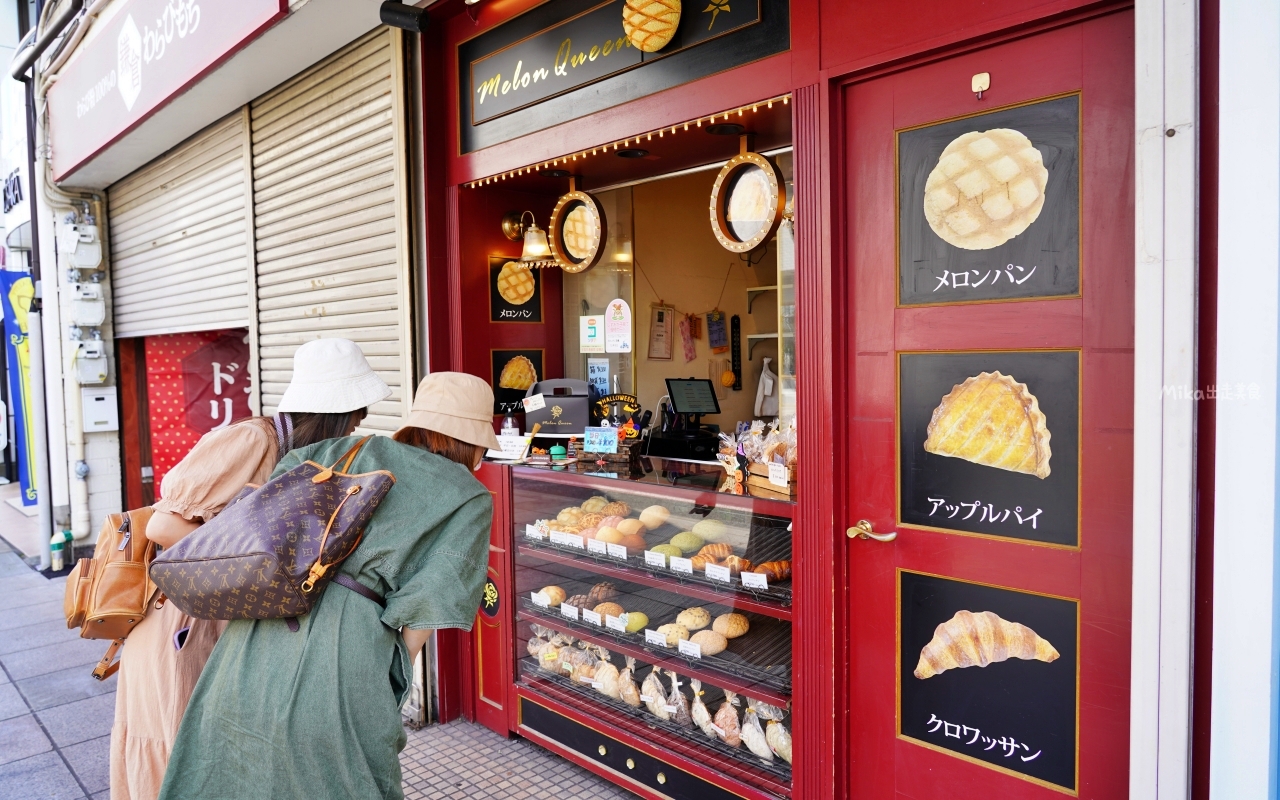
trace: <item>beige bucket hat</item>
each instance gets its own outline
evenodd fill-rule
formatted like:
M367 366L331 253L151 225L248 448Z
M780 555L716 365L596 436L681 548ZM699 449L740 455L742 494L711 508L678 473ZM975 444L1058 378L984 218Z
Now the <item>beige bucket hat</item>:
M455 372L439 372L428 375L419 383L405 426L435 431L467 443L491 449L499 449L500 445L494 432L492 420L494 401L493 389L483 380L470 374Z
M324 338L305 343L298 348L293 359L293 376L281 399L277 411L287 413L345 413L368 407L389 397L393 392L382 379L376 375L357 344L349 340L338 338Z

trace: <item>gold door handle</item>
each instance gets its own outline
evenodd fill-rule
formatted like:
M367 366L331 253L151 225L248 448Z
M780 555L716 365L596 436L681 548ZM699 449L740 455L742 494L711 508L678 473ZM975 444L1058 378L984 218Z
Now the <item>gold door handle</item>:
M897 532L893 531L883 534L875 533L871 522L865 519L859 521L856 525L847 529L847 537L852 538L872 539L877 541L886 543L894 541L897 536Z

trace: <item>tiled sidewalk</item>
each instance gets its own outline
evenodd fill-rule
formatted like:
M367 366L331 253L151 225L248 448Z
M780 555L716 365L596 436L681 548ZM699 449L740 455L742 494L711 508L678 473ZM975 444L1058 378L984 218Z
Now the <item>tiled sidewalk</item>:
M115 677L101 684L90 677L91 668L107 647L105 642L80 639L76 631L66 630L62 612L63 579L47 580L30 569L0 540L0 800L101 800L109 796L109 735L114 712ZM446 798L488 799L556 798L560 800L624 800L634 796L523 740L509 740L479 726L458 722L409 732L409 742L401 757L406 797L415 800Z
M0 544L0 607L0 800L38 798L52 800L107 797L109 737L113 716L115 679L99 683L89 675L93 665L103 653L107 643L80 639L77 632L66 629L62 611L63 579L48 580L26 566L17 555Z

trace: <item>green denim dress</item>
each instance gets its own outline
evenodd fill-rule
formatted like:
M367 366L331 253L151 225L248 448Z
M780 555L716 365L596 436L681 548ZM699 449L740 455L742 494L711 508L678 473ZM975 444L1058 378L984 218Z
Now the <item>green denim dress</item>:
M487 570L487 554L493 505L490 494L468 469L434 454L378 436L363 447L350 472L391 471L397 480L378 508L360 545L340 570L385 597L387 608L336 584L330 584L295 633L281 620L234 620L228 625L203 671L179 729L160 796L164 800L308 800L403 797L398 756L406 741L399 710L411 680L411 662L397 629L472 628ZM287 453L275 471L276 476L306 460L331 465L358 440L348 436Z

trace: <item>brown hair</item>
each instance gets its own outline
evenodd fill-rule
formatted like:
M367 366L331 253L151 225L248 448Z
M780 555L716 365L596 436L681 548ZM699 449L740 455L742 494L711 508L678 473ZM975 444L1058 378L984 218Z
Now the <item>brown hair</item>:
M346 437L353 426L359 424L367 414L367 409L363 408L349 412L341 413L316 413L294 412L289 414L293 424L292 445L296 449L330 439Z
M415 427L405 427L395 433L393 439L398 442L427 450L438 455L472 469L476 466L486 451L484 447L471 444L432 430Z

